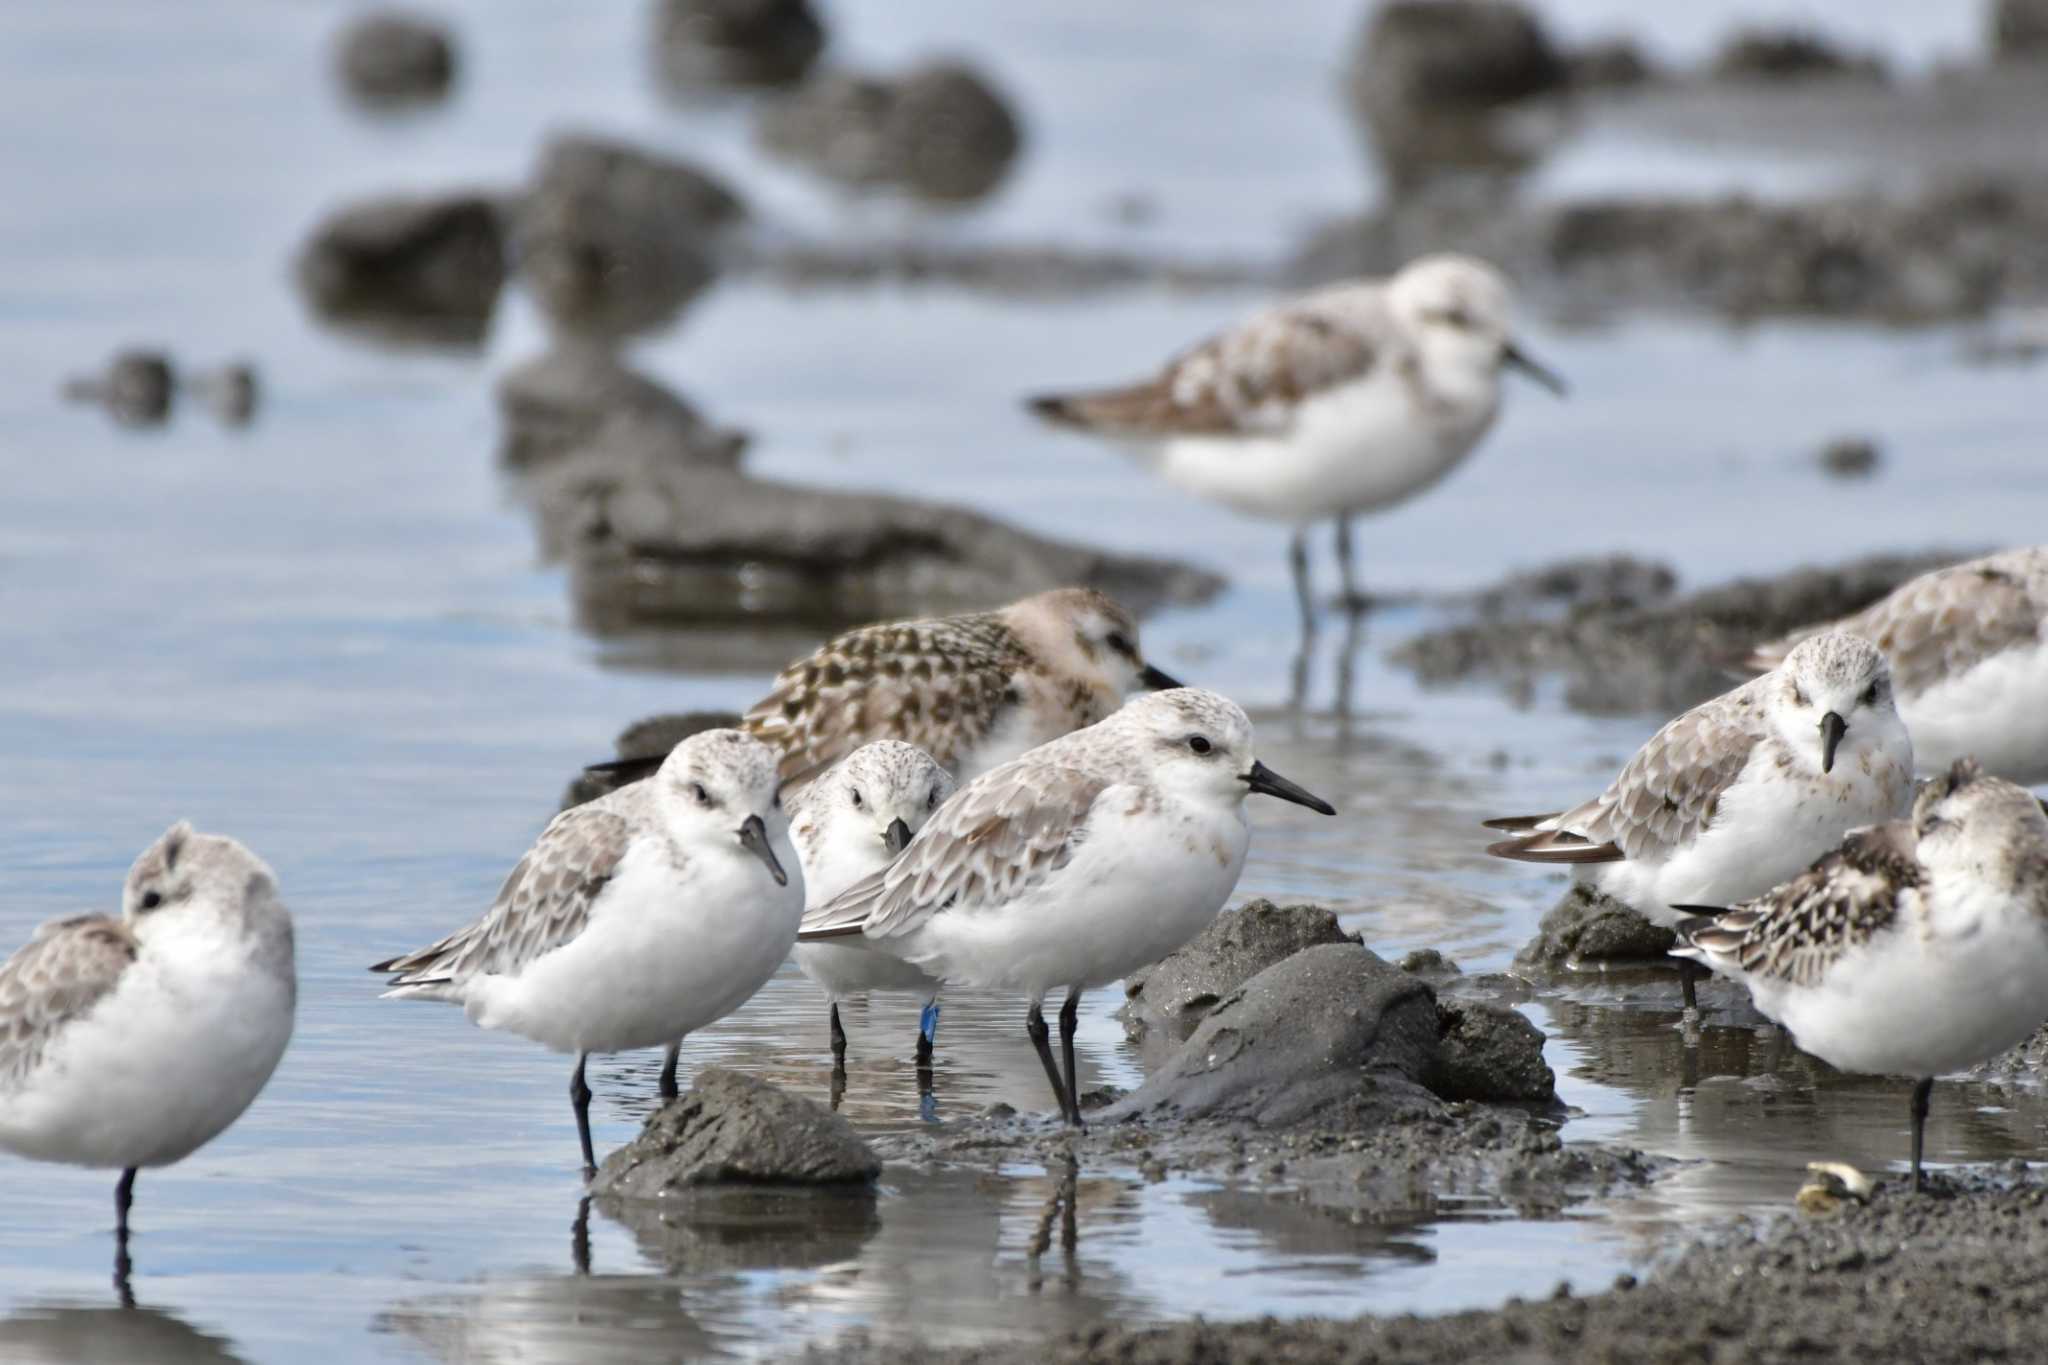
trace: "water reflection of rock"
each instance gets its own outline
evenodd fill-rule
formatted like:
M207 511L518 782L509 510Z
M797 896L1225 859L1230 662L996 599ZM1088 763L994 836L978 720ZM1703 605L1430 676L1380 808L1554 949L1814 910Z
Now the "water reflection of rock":
M1385 1210L1375 1210L1371 1218L1362 1218L1352 1211L1289 1199L1286 1195L1233 1187L1190 1193L1185 1201L1199 1210L1216 1230L1227 1232L1248 1232L1257 1237L1262 1255L1292 1258L1345 1258L1341 1265L1332 1267L1332 1274L1356 1275L1358 1260L1426 1264L1436 1261L1435 1252L1414 1234L1437 1217L1437 1202L1428 1199L1408 1217Z
M222 1365L243 1360L230 1341L195 1327L174 1313L143 1306L119 1307L55 1303L26 1305L0 1321L0 1360L26 1362L65 1362L70 1365L135 1365L138 1361L157 1365Z
M674 1275L810 1268L854 1259L883 1226L873 1188L788 1190L763 1187L704 1189L679 1197L652 1200L599 1196L593 1206L604 1217L627 1228L647 1262Z
M645 1276L577 1275L487 1279L468 1292L440 1294L398 1305L375 1318L374 1331L405 1336L432 1358L458 1365L636 1365L642 1361L696 1359L726 1355L726 1344L685 1307L684 1291L672 1280Z

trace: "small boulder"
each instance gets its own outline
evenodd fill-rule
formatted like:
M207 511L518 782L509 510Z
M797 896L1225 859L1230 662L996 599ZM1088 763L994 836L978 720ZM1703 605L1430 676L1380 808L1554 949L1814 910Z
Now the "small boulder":
M646 330L670 320L715 277L717 234L744 215L744 204L724 183L696 166L607 138L570 133L547 143L516 218L515 248L521 280L551 321L568 330L613 338Z
M882 1163L843 1117L755 1077L716 1066L700 1069L690 1090L649 1117L639 1136L606 1157L589 1188L593 1196L650 1200L697 1187L722 1185L827 1186L865 1183L878 1177Z
M1525 1017L1509 1007L1483 1001L1439 1001L1440 1051L1437 1069L1426 1080L1431 1090L1444 1099L1490 1101L1509 1100L1542 1102L1555 1101L1555 1074L1542 1058L1546 1035Z
M804 165L829 180L859 188L891 186L936 202L978 199L1000 183L1022 144L1021 125L1003 97L975 69L955 61L926 62L896 79L841 72L828 73L805 84L788 99L763 107L756 130L764 148Z
M1714 58L1709 73L1716 79L1744 82L1780 82L1845 76L1883 81L1887 75L1883 61L1873 54L1846 52L1812 32L1798 29L1741 30L1730 37Z
M1881 463L1881 452L1876 442L1866 437L1846 436L1828 442L1818 453L1817 461L1823 472L1833 477L1845 479L1867 478L1876 473Z
M1540 922L1536 936L1515 957L1517 967L1559 969L1576 960L1629 961L1654 961L1663 959L1675 942L1673 931L1653 924L1633 909L1605 895L1585 883L1574 881L1564 898Z
M665 82L687 97L705 88L789 85L802 78L824 46L827 33L808 0L662 0L657 7L654 40L657 68Z
M1401 970L1421 977L1433 983L1455 979L1463 974L1459 966L1439 950L1434 948L1423 948L1410 951L1398 964Z
M389 11L366 14L352 22L339 36L336 53L337 74L345 90L367 106L431 102L445 96L453 81L456 65L454 43L444 27L429 17L408 12Z
M114 353L102 374L74 377L65 383L63 393L69 401L98 404L117 424L132 427L158 426L169 418L176 391L176 372L168 354L156 350L130 349Z
M1990 45L1994 61L2036 61L2048 59L2048 0L1994 0L1990 10Z
M505 243L498 204L478 193L433 197L389 196L345 207L319 225L299 256L296 275L302 292L317 315L339 324L364 326L395 339L473 345L483 338L505 277Z
M187 388L202 399L222 424L232 427L246 426L253 419L260 402L261 386L256 366L247 362L238 361L225 364L216 369L193 374L187 381Z
M1185 1044L1128 1097L1103 1112L1103 1118L1170 1117L1249 1121L1268 1128L1313 1122L1341 1112L1355 1118L1362 1103L1432 1108L1438 1104L1425 1087L1441 1066L1440 1025L1433 990L1421 980L1392 966L1361 945L1345 942L1308 947L1263 970L1215 1005Z
M1237 909L1222 912L1195 939L1161 961L1125 978L1126 1003L1120 1012L1128 1037L1150 1054L1162 1055L1185 1040L1219 1001L1256 974L1306 948L1322 944L1361 942L1358 935L1345 935L1332 911L1310 904L1280 905L1258 898Z
M500 458L505 468L526 472L594 441L603 433L613 442L629 440L647 447L647 457L735 468L749 438L743 432L711 425L693 406L658 383L623 365L608 349L592 345L564 345L509 370L497 384L497 399L503 424ZM622 430L606 431L613 424L621 424Z

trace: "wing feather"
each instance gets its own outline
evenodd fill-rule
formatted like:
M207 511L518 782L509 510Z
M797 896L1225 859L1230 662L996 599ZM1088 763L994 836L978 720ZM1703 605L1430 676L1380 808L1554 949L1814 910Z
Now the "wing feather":
M0 1094L21 1089L42 1061L45 1049L65 1024L90 1012L116 985L123 971L136 959L137 945L130 931L117 919L94 915L55 920L40 927L30 941L0 965Z
M639 831L633 822L599 801L558 814L508 876L489 910L478 920L432 945L373 966L370 970L392 974L394 988L442 985L485 974L514 974L544 954L574 939L586 927L593 903L614 874Z
M998 907L1031 890L1069 863L1087 836L1088 823L1096 803L1113 785L1108 779L1027 756L997 768L960 791L938 811L896 861L856 883L807 917L801 937L808 939L862 933L873 939L908 934L940 911L967 913Z

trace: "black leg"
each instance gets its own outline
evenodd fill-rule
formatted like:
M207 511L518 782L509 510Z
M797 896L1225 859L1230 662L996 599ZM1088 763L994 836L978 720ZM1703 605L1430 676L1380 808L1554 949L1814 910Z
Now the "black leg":
M1688 1015L1697 1016L1698 1010L1696 991L1697 977L1704 974L1704 969L1691 959L1677 959L1680 976L1684 1009Z
M847 1039L841 1021L838 1001L830 1002L829 1013L829 1022L830 1042L836 1070L844 1071L847 1046Z
M1355 612L1363 610L1365 602L1356 585L1354 577L1354 562L1350 520L1349 516L1338 516L1335 526L1335 549L1340 568L1344 601L1348 611Z
M588 1115L589 1104L592 1094L586 1082L585 1071L588 1053L580 1053L570 1084L570 1097L576 1118L583 1162L583 1172L586 1180L595 1177L596 1168Z
M658 1097L665 1102L678 1097L677 1072L681 1039L667 1046L658 1084Z
M1924 1189L1922 1169L1923 1139L1925 1123L1928 1116L1933 1078L1929 1077L1917 1081L1912 1093L1911 1108L1913 1126L1912 1135L1912 1166L1914 1190L1917 1194Z
M929 1070L932 1064L936 1031L940 1016L940 1007L935 999L926 1002L921 1010L916 1048L916 1062L919 1069Z
M587 1277L590 1273L591 1262L589 1228L591 1200L587 1195L580 1200L576 1217L572 1225L572 1264L575 1275Z
M132 1206L133 1188L137 1173L136 1168L126 1168L122 1173L117 1183L115 1194L116 1228L116 1250L113 1281L122 1307L134 1307L134 1301L130 1278L133 1269L129 1249L129 1214Z
M1077 1008L1081 990L1077 987L1070 989L1059 1015L1061 1046L1066 1093L1069 1107L1066 1117L1069 1123L1078 1127L1083 1125L1080 1109L1074 1042L1077 1025Z
M1296 528L1290 547L1290 561L1304 636L1313 636L1316 629L1316 619L1309 575L1308 549L1305 530Z
M1051 1051L1049 1030L1042 1013L1041 1002L1033 1001L1027 1015L1027 1032L1033 1043L1054 1093L1058 1110L1064 1119L1069 1111L1067 1094Z

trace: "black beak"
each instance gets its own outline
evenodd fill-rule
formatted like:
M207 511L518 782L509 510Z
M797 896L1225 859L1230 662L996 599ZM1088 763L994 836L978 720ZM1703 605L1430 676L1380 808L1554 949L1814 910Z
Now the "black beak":
M738 836L741 846L751 852L762 861L778 885L787 886L787 876L772 850L763 820L757 815L750 815L739 829Z
M1848 727L1839 714L1833 711L1826 712L1820 722L1822 741L1822 773L1831 773L1838 746Z
M1559 397L1566 396L1568 389L1564 380L1553 371L1533 358L1513 342L1509 341L1504 345L1502 353L1502 364L1520 370Z
M1152 691L1167 690L1182 688L1183 684L1168 674L1154 666L1146 664L1140 674L1140 680L1145 688Z
M884 833L884 842L891 855L899 855L907 848L912 838L912 833L905 821L899 817L893 820Z
M1333 806L1291 781L1270 770L1261 762L1255 761L1249 772L1242 777L1252 792L1273 796L1308 808L1326 816L1334 816L1337 812Z

